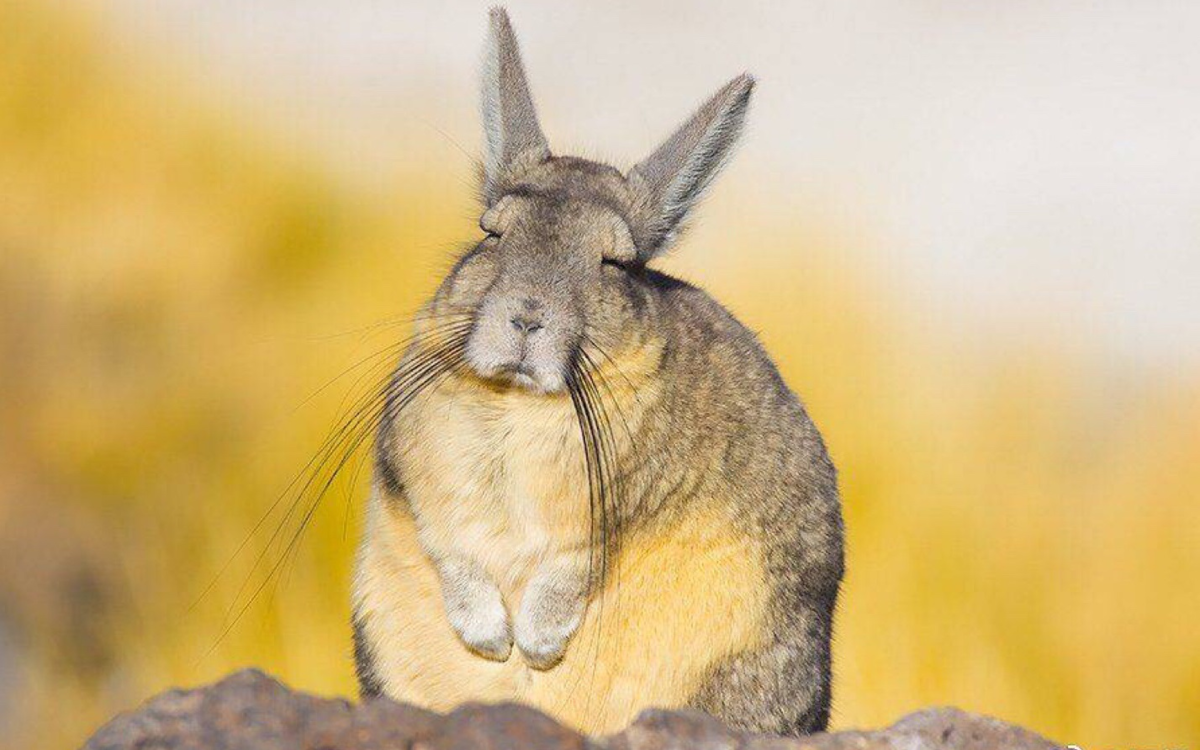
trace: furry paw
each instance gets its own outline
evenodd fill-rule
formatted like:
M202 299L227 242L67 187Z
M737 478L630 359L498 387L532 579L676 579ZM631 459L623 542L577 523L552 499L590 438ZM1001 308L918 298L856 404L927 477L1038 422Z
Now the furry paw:
M581 623L585 602L580 598L569 598L565 601L558 597L531 597L527 595L526 599L517 615L515 625L515 640L524 659L528 665L537 670L547 670L560 662L572 637Z
M476 600L469 605L454 608L448 612L450 623L462 642L473 652L487 659L498 661L506 661L511 653L513 640L506 611L497 591L497 596L484 601Z
M507 611L500 592L496 586L478 566L461 558L445 558L439 566L445 610L449 623L460 639L471 651L485 658L497 661L506 661L512 650L512 637Z
M523 634L519 629L517 636L517 645L526 663L531 667L538 670L547 670L559 663L564 655L569 641L574 632L576 625L572 624L568 629L555 629L555 632L543 632L531 634Z

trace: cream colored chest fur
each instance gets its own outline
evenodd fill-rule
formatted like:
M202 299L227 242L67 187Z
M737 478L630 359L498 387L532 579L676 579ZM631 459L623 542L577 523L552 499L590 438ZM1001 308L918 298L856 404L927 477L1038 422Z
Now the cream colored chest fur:
M479 563L499 585L506 599L517 598L532 568L550 557L581 548L588 543L589 522L587 477L576 418L569 397L536 396L517 391L497 391L472 384L453 383L435 391L404 415L397 459L422 543L433 553L462 555Z
M480 658L462 644L446 620L438 574L429 558L438 551L465 555L481 563L500 588L510 612L516 610L528 576L538 563L586 546L591 526L586 470L579 428L569 397L532 396L516 390L494 391L473 382L451 381L408 406L394 432L393 456L404 485L402 496L391 496L380 486L371 502L354 584L355 610L374 655L374 667L387 695L445 712L465 701L524 701L592 734L623 728L642 708L683 706L712 666L733 653L752 647L761 637L767 592L760 545L732 529L724 513L713 514L710 503L698 501L669 525L626 538L611 578L595 595L562 663L547 671L533 670L518 654L501 663ZM612 437L621 456L633 448L627 441L642 419L639 405L654 402L657 385L643 378L657 360L657 348L618 360L621 374L608 377L605 389L622 418ZM716 623L721 627L697 627L697 623Z

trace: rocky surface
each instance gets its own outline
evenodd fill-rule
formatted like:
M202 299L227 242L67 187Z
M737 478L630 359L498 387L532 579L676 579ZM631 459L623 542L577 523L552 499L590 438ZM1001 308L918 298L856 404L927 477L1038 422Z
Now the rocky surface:
M341 700L320 698L291 690L261 672L247 669L205 688L164 692L138 709L116 717L86 742L85 750L549 750L920 750L927 748L945 750L1049 750L1058 746L1028 731L997 720L949 708L929 709L907 716L889 728L875 731L845 731L792 739L737 734L705 714L682 711L647 711L619 735L587 739L534 709L518 705L465 705L445 716L383 699L357 705Z

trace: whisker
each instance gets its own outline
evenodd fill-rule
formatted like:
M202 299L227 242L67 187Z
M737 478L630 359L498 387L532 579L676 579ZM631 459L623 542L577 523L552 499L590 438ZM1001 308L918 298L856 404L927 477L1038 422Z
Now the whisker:
M361 420L358 428L344 444L344 450L334 469L330 472L325 483L317 493L310 507L284 551L283 564L286 568L288 557L294 557L294 552L317 507L349 461L357 452L362 443L377 430L384 414L396 412L443 374L453 365L455 357L462 351L456 343L434 352L435 358L421 365L415 378L404 378L405 398L397 408L388 400L399 389L390 387L379 411L369 413Z
M452 310L448 311L434 312L430 310L420 310L414 314L391 316L360 327L323 335L315 336L312 340L319 341L345 337L365 333L373 332L381 328L397 327L411 324L415 321L448 317L455 315L471 315L469 310Z
M593 375L598 378L608 396L614 411L620 419L625 430L626 435L632 443L633 433L606 376L596 363L581 346L579 353L589 370L589 375ZM629 383L631 390L636 399L636 391L632 391L632 384Z
M235 594L222 626L222 632L204 657L212 653L271 582L279 580L281 573L293 558L304 532L324 497L363 443L378 427L384 415L393 416L419 394L459 367L470 320L444 320L404 342L420 351L398 367L383 388L371 390L343 412L336 427L315 454L273 503L219 574L224 572L303 477L308 477L294 494L295 498L252 564L250 571ZM247 586L302 504L304 506L295 530L286 541L279 559L268 569L249 597L245 597ZM394 344L384 351L395 352L402 344ZM215 586L215 579L204 592Z
M411 386L421 378L426 371L435 367L442 360L449 346L421 354L400 376L393 379L382 393L370 394L363 404L335 435L336 440L326 455L326 459L334 454L341 447L344 453L352 454L358 447L376 428L389 398L395 392ZM339 462L330 479L330 484L344 466L348 455ZM318 500L323 497L328 488L328 484L317 494ZM301 491L301 497L311 487L309 483ZM316 479L317 471L310 480Z
M427 333L438 333L455 330L459 327L470 324L469 318L455 318L457 319L439 321L430 331L424 331L416 333L388 345L384 348L363 358L326 382L301 402L297 407L298 409L306 405L338 381L355 370L370 362L393 356ZM351 386L356 387L361 379Z
M273 501L206 586L189 605L185 612L190 613L212 590L279 506L305 474L319 464L329 440L328 438L310 460L296 474ZM352 392L367 377L375 373L389 361L383 358L393 356L403 347L414 344L420 335L414 334L364 359L326 383L304 400L298 408L307 403L344 376L372 359L379 359L382 363L377 362L369 371L358 378L347 393ZM455 319L442 321L428 332L433 333L456 333L465 332L459 327L468 328L470 323L469 319L459 320L460 313L454 313ZM345 397L337 410L342 411L345 406Z
M301 486L292 503L264 547L256 557L246 579L235 595L232 607L239 601L250 579L266 557L299 504L312 487L324 468L337 451L353 441L356 431L377 405L376 401L382 402L388 391L378 394L370 394L351 409L349 415L345 414L337 420L340 425L324 442L322 446L284 493L272 506L272 510L303 475L308 472L308 480ZM434 350L418 356L413 367L418 367L434 358L438 352ZM255 528L256 531L265 521L265 517ZM394 386L388 385L389 390ZM359 442L364 438L357 438Z
M589 578L603 590L616 591L619 587L619 580L608 581L610 562L616 560L619 552L619 490L615 470L616 447L612 437L609 419L601 401L599 392L590 374L579 361L572 364L568 380L569 390L580 426L589 483L590 509L595 544L599 557L599 577L589 566ZM604 627L604 604L607 597L603 595L598 600L596 619L597 635L593 657L592 684L595 680L595 671L601 647L600 635ZM593 691L589 691L587 700L590 706ZM589 565L596 564L594 556Z
M621 584L619 558L623 537L621 528L624 516L628 509L623 509L624 477L617 469L618 450L612 428L612 421L602 396L596 385L594 375L601 374L587 354L581 351L584 366L580 367L585 400L593 412L593 421L597 428L602 468L607 475L603 499L608 507L605 515L611 515L613 521L606 528L605 553L610 559L619 563L613 566L612 581L609 587L614 601L619 603L619 595ZM615 653L620 653L620 641L613 645ZM613 400L613 408L619 410L618 404ZM622 635L618 629L618 639Z
M585 329L581 333L582 339L595 350L610 364L613 369L625 382L634 398L640 402L638 392L631 380L626 375L617 362L609 354Z
M568 372L567 381L568 389L579 427L588 486L589 520L589 540L588 577L589 587L603 587L603 575L596 576L596 554L598 549L603 559L603 535L597 525L598 485L593 435L582 405L583 395L578 380L577 367L573 363ZM595 666L599 657L599 632L600 628L598 623L596 643L593 655L592 685L595 679ZM581 674L572 686L571 691L572 696L582 681ZM597 620L602 619L602 596L598 603ZM590 693L589 689L589 705L585 706L585 710L590 707Z

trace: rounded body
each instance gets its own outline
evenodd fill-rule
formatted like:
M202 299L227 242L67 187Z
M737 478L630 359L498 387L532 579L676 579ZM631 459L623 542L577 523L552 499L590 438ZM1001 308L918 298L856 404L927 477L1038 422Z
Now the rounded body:
M464 701L525 701L591 734L618 730L646 707L696 707L740 729L796 734L824 729L830 709L830 633L843 565L843 532L835 472L815 427L753 335L704 292L655 271L606 268L626 301L623 333L592 357L593 420L604 429L607 487L617 500L604 506L605 550L597 551L597 512L579 411L570 393L537 393L485 379L464 367L451 371L381 423L377 447L377 473L353 589L356 658L362 690L446 711ZM494 616L508 627L509 645L468 635ZM547 635L571 631L546 647ZM405 360L422 355L415 345Z
M842 525L835 472L816 429L753 335L702 291L646 267L678 237L686 217L731 154L746 115L755 79L744 73L724 85L651 154L626 172L595 161L553 154L540 128L511 25L503 9L493 9L484 61L481 109L485 135L480 226L487 236L459 260L419 318L415 337L383 395L376 450L376 478L353 591L355 651L363 695L384 694L444 711L464 701L521 700L592 734L620 729L645 707L703 708L739 729L796 734L824 729L829 714L832 621L843 566Z

